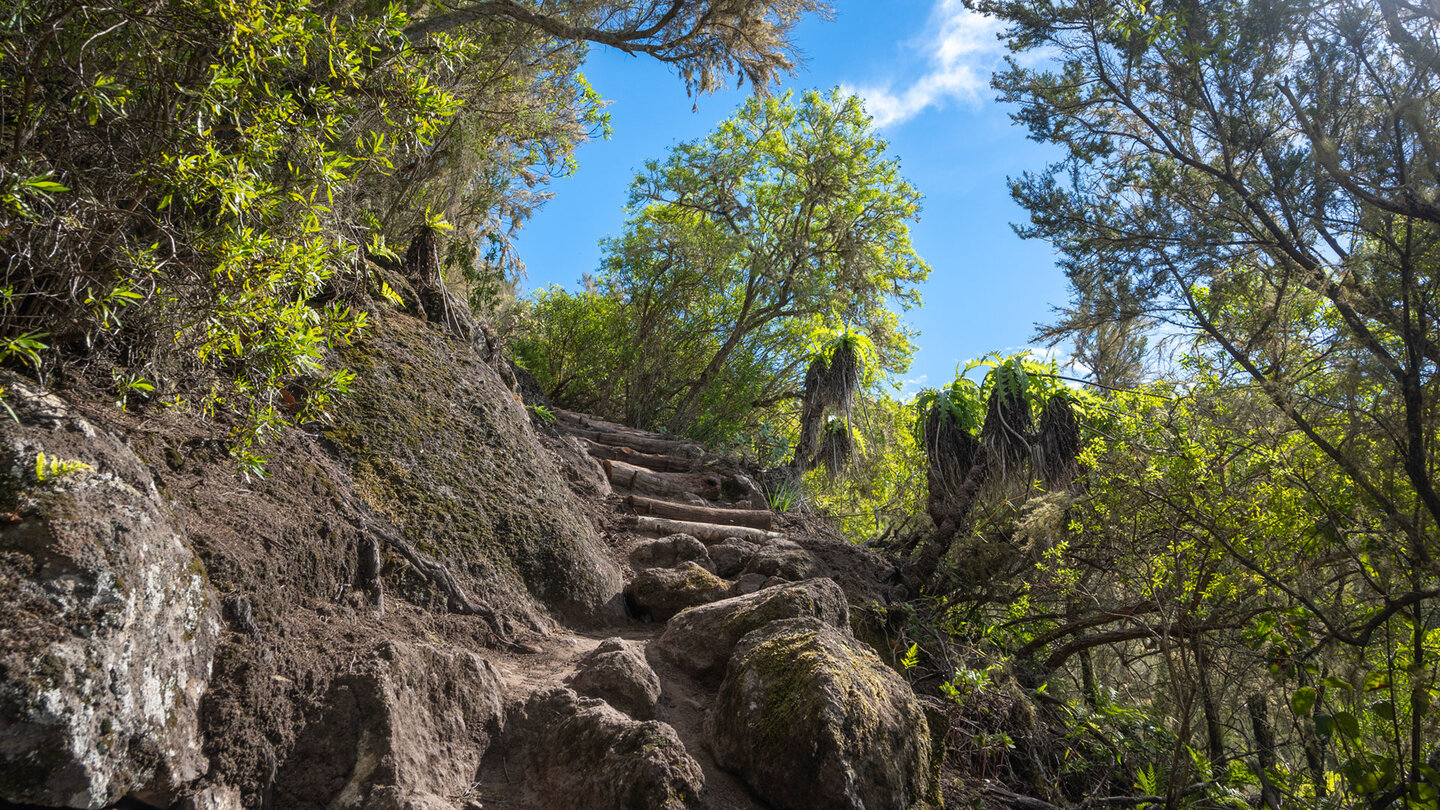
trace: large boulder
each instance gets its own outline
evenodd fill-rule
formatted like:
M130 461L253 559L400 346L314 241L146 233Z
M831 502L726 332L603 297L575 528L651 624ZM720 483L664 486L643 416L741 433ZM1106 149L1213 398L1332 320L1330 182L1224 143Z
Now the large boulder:
M660 680L645 658L641 645L618 638L606 640L581 659L574 674L566 682L580 695L601 699L637 720L654 719L661 692Z
M639 616L647 616L657 621L665 621L683 609L727 598L732 594L733 583L720 579L693 561L686 561L674 568L654 568L643 571L632 582L626 592L631 604L631 611Z
M744 637L735 650L704 732L718 766L739 775L768 803L779 810L803 810L820 807L906 810L931 803L930 742L923 709L905 682L866 646L817 618L807 617L774 622Z
M794 583L687 609L672 617L656 643L660 654L686 672L701 678L720 678L735 646L746 635L774 621L807 616L814 617L844 632L848 632L849 613L844 594L836 583L828 579L817 579L799 583Z
M507 795L507 807L518 801L521 807L548 808L571 807L583 810L682 810L701 807L704 778L699 764L688 754L671 726L658 721L638 721L627 717L603 701L578 697L574 691L563 687L535 694L511 720L507 733L514 743L508 749L511 770L524 776L524 787Z
M128 795L161 805L177 800L179 788L206 771L198 729L198 707L209 678L218 625L203 567L162 499L146 467L119 438L98 428L56 396L15 378L6 379L7 401L19 420L0 419L0 602L0 801L98 809Z
M463 795L470 789L484 755L503 724L500 682L494 667L472 652L391 641L380 644L372 659L353 674L337 679L298 737L275 782L275 807L314 810L340 806L365 810L423 810L454 805L443 798Z

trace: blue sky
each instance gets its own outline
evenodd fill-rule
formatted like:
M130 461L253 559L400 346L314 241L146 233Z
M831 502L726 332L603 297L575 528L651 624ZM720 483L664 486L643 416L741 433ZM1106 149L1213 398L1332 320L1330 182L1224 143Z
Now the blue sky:
M958 364L988 352L1026 346L1037 323L1066 298L1066 284L1048 244L1016 238L1009 224L1026 218L1009 196L1005 177L1043 166L1055 153L1028 140L994 98L988 76L1004 54L992 22L967 12L958 0L839 0L834 21L809 20L795 37L807 63L784 87L800 90L841 86L861 95L907 179L925 195L924 212L912 231L916 247L933 269L923 289L924 305L907 313L906 321L920 332L907 390L948 382ZM620 232L627 189L636 169L648 158L661 157L674 144L703 136L744 101L745 91L731 91L701 98L687 98L681 81L657 63L594 47L584 69L593 86L610 104L614 137L582 146L577 174L553 183L554 199L524 228L518 246L527 267L526 291L554 283L574 289L582 275L599 266L599 240Z

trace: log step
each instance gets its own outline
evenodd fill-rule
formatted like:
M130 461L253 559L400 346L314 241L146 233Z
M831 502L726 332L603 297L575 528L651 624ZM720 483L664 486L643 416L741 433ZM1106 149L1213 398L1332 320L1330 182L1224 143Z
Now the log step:
M636 530L666 535L681 533L690 535L708 544L719 543L731 537L737 537L759 543L766 543L784 539L784 535L780 533L742 526L720 525L705 523L674 520L660 517L642 515L634 518Z
M614 447L626 447L646 454L665 455L694 459L700 458L705 452L703 446L695 442L679 440L654 438L635 434L627 434L599 431L568 425L559 425L565 432L578 438L588 440L597 444Z
M615 460L660 472L689 472L694 469L695 459L671 455L663 455L643 453L629 447L606 445L584 438L578 438L591 456L603 460Z
M639 494L662 496L686 493L697 495L708 500L720 499L722 482L720 476L712 473L677 473L657 472L616 460L607 459L602 462L607 478L613 486L625 488Z
M658 439L674 439L667 436L655 432L642 430L591 416L554 407L552 411L560 422L586 430L639 436Z
M634 495L626 497L626 503L639 515L646 515L682 521L729 526L743 526L766 531L773 527L772 512L747 509L732 509L696 506L665 501Z

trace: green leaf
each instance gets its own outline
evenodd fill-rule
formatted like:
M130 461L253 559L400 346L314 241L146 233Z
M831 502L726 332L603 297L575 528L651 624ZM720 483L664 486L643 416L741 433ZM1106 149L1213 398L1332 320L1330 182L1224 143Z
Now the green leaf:
M1344 735L1352 740L1360 738L1360 727L1357 718L1349 712L1338 712L1334 717L1335 727Z
M1297 717L1307 715L1316 703L1317 693L1313 687L1306 686L1299 689L1292 695L1291 702L1291 706L1292 710Z

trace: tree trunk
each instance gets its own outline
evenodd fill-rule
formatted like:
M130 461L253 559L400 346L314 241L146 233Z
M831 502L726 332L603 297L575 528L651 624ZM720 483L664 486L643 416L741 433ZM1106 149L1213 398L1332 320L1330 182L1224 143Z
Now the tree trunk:
M1275 765L1275 750L1274 732L1268 716L1268 702L1264 695L1256 692L1247 699L1247 709L1250 717L1257 755L1257 772L1262 788L1262 804L1274 810L1281 810L1282 802L1280 794L1272 782L1269 774Z
M728 526L672 520L664 518L638 515L635 519L635 528L640 531L665 535L681 533L690 535L708 544L719 543L733 537L760 543L766 543L784 539L784 534L741 526Z
M773 525L771 512L746 509L731 509L695 506L668 502L632 495L625 502L639 515L647 515L675 520L734 526L743 526L768 531Z
M712 473L672 473L656 472L614 460L603 460L603 464L607 477L613 486L625 488L637 493L660 496L671 496L684 493L691 493L710 500L720 499L722 482L720 476Z

